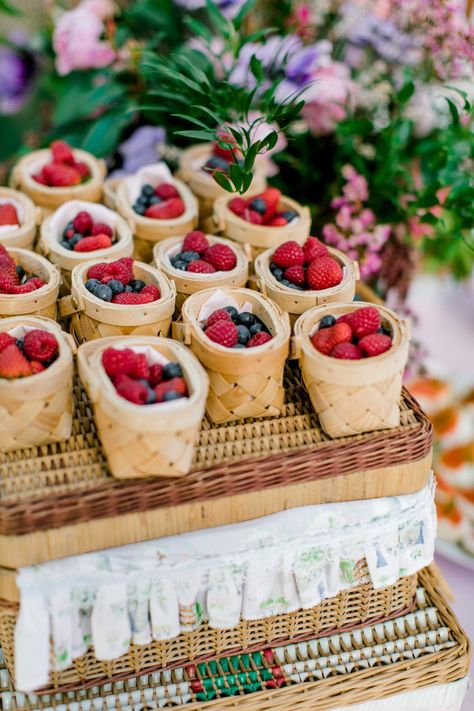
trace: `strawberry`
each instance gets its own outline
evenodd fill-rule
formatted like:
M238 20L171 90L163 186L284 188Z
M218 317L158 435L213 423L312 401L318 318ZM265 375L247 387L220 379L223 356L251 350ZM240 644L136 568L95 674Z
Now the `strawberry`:
M194 251L201 255L209 248L209 243L204 233L198 229L187 234L184 239L181 250L182 252L189 251Z
M249 348L256 347L264 344L272 340L272 335L264 331L260 331L251 337L249 341L247 342L246 347Z
M206 322L206 328L221 320L228 321L232 321L232 318L228 311L224 309L218 309L212 313L208 318Z
M187 271L193 273L197 273L204 274L213 273L217 270L211 264L206 261L200 259L189 263L187 267Z
M120 375L130 375L133 371L135 367L136 355L134 351L128 348L122 349L117 349L110 347L105 349L102 355L102 364L107 374L110 378Z
M12 344L5 347L0 353L0 377L11 379L29 376L32 372L30 364L20 349L14 344Z
M187 385L185 379L182 377L176 377L158 384L154 389L158 403L164 400L164 396L167 392L174 391L178 393L182 397L186 397L188 394Z
M98 235L86 237L76 243L74 247L74 251L79 252L88 252L108 248L112 246L112 242L110 236L103 234Z
M285 268L297 265L302 266L304 262L304 255L302 247L296 241L287 241L278 247L273 254L272 260L278 267Z
M218 141L213 143L213 151L214 155L221 157L230 163L235 161L234 155L232 153L231 147L232 147L237 157L241 155L236 146L236 141L233 135L225 131L219 131L217 134L220 141L230 147L224 148L220 146Z
M42 287L45 283L38 277L33 277L23 284L19 285L14 285L12 293L17 294L21 294L30 293Z
M364 354L369 357L377 356L389 350L392 345L392 341L390 337L381 333L372 333L361 338L358 345Z
M209 339L217 344L230 348L237 344L238 338L238 330L236 326L232 321L226 320L221 320L216 322L205 330L205 334Z
M137 405L143 405L146 403L148 396L148 388L142 383L129 377L128 375L120 374L114 380L116 391L121 397Z
M12 280L10 276L0 272L0 293L5 294L13 294L15 289L16 285Z
M9 203L0 205L0 226L9 225L19 225L20 223L17 211L14 205Z
M284 226L288 224L288 220L282 215L275 215L275 216L268 220L265 224L268 226L276 227L280 227Z
M163 377L163 365L160 363L155 363L150 366L149 381L151 386L154 387L160 382L162 381Z
M328 249L317 237L309 236L303 246L304 257L304 261L305 265L309 265L313 261L319 257L324 256L328 254Z
M83 182L89 178L90 178L90 171L89 166L85 162L73 160L68 164L78 172L81 178L81 182Z
M323 290L337 285L342 281L343 275L342 269L338 261L331 256L327 255L318 258L312 261L307 268L306 277L308 288L312 290Z
M180 197L173 197L159 204L151 205L145 212L145 217L155 219L174 219L180 216L184 213L185 209L184 203Z
M161 296L161 294L159 288L154 284L149 284L142 288L140 294L146 294L146 295L151 297L153 302L154 301L159 300Z
M215 243L207 249L203 256L203 259L208 262L218 271L229 271L235 268L237 262L237 258L233 250L227 245L219 243Z
M67 187L79 184L81 181L81 176L75 169L61 163L51 163L43 167L43 175L49 187Z
M31 176L33 180L38 183L43 185L48 186L49 184L46 177L45 176L44 169L42 169L39 173L33 174Z
M247 203L243 198L239 197L235 197L229 202L228 207L232 212L242 218L247 208Z
M349 322L356 337L360 339L367 335L375 333L379 329L381 322L379 311L374 306L370 306L366 307L363 307L351 313Z
M163 200L168 200L172 198L179 198L180 194L174 184L168 183L165 182L155 188L155 194Z
M263 216L258 212L248 208L247 207L242 216L247 222L254 224L259 225L263 224Z
M337 344L331 351L329 354L332 357L340 359L349 359L353 360L362 358L362 353L358 346L353 344L349 342L343 342Z
M95 279L101 282L105 277L110 276L111 272L110 273L111 263L101 263L95 264L89 268L87 275L88 279Z
M286 269L284 273L284 278L293 284L301 286L305 284L305 271L303 267L299 265L294 265Z
M90 214L85 211L80 211L73 220L73 224L76 231L77 232L83 235L90 235L92 228L93 224L93 220Z
M113 236L113 228L108 225L104 223L93 223L90 233L93 236L100 234L104 234L112 238Z
M311 337L311 341L316 350L326 355L329 355L335 346L344 342L350 342L352 337L352 328L347 324L337 324L331 327L319 330Z
M30 361L30 366L32 373L33 374L37 374L45 370L46 370L46 366L42 363L39 361L32 360L34 361Z
M143 293L143 291L139 293L129 292L123 292L119 294L114 295L112 299L112 303L116 304L133 305L138 305L150 303L156 300L153 296L148 293Z
M255 208L256 210L257 201L262 202L266 209L260 213L264 223L268 223L271 218L275 215L281 196L280 190L270 187L261 193L252 197L248 201L250 208L255 201Z
M136 353L135 364L133 369L130 375L134 378L139 379L143 379L148 380L150 376L150 367L149 367L146 355L142 353Z
M1 332L0 335L0 352L2 351L8 346L16 343L16 339L8 333L6 332Z
M25 334L24 341L24 351L27 357L31 360L36 360L42 362L48 361L51 358L58 352L58 343L56 337L51 333L47 331L39 329L34 329Z
M53 162L70 164L74 161L74 157L70 146L65 142L61 140L55 140L51 145L51 150Z

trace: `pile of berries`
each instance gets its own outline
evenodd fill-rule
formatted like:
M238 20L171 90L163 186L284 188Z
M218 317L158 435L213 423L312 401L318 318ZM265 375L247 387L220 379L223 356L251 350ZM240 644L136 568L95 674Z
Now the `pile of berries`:
M73 220L69 222L63 232L62 239L59 244L67 250L79 252L90 252L111 247L115 243L114 231L109 225L102 223L94 223L92 216L86 211L80 211Z
M203 330L208 338L217 344L230 348L250 348L262 345L273 339L272 336L264 322L259 317L252 313L248 312L240 312L234 307L230 306L215 311L209 316L203 326Z
M150 365L145 354L136 352L129 348L121 349L107 348L102 355L102 364L108 376L113 383L118 394L127 400L138 405L146 405L166 402L188 397L188 389L180 364L176 362L169 362L165 365L155 363Z
M308 237L303 247L294 241L285 242L275 250L270 265L270 270L273 275L283 286L297 290L321 290L336 286L342 281L343 273L341 266L337 260L329 254L327 247L315 237Z
M281 198L281 191L275 188L267 188L264 192L251 198L234 197L228 204L229 209L235 214L246 221L256 225L279 227L284 226L292 222L299 214L295 211L290 209L286 210L278 210L278 206Z
M33 274L26 273L22 266L16 264L3 245L0 245L0 294L25 294L35 291L46 284L43 280Z
M133 210L138 214L145 217L155 219L173 219L182 215L185 211L185 206L179 192L174 184L165 182L154 188L151 184L146 184L142 186L140 194L133 206Z
M222 131L218 134L229 147L227 148L223 147L216 141L213 143L212 154L203 167L203 170L208 173L221 172L228 173L231 164L237 162L241 164L243 163L241 153L236 146L235 138L230 134Z
M161 296L159 288L154 284L146 284L143 280L135 278L132 258L122 258L115 261L95 264L89 268L85 285L86 289L96 297L104 301L116 304L132 305L145 304L157 301Z
M210 245L205 235L202 231L196 230L187 234L184 239L179 253L171 257L170 261L173 267L177 269L193 273L204 274L213 273L217 271L229 271L235 268L237 261L236 253L227 245L217 242L212 245Z
M337 318L331 315L327 315L320 320L317 332L310 338L315 349L324 354L335 358L355 360L379 355L389 350L392 345L392 336L391 331L382 325L379 312L375 307L362 307L355 311Z
M59 351L58 343L54 335L46 330L35 329L26 333L25 337L18 339L7 332L0 333L0 378L13 379L30 376L40 373L50 366L57 359Z
M20 222L17 211L15 207L12 203L5 203L0 205L0 226L16 226L20 225Z
M38 173L31 176L38 183L51 187L67 187L81 184L89 180L91 176L89 168L87 164L81 161L77 161L74 157L71 147L64 141L56 140L51 145L52 160Z

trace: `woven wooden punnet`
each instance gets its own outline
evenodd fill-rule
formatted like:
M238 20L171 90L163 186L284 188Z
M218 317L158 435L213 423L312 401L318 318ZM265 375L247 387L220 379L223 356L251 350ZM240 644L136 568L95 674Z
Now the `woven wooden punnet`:
M52 159L50 149L42 149L28 154L19 160L14 167L11 178L12 187L20 189L30 197L36 205L49 211L53 211L66 202L73 200L81 200L95 202L101 201L103 184L106 173L105 162L94 157L91 153L78 149L72 149L76 160L86 163L89 167L91 175L89 180L81 184L67 187L58 187L54 188L40 184L31 177Z
M188 296L199 291L212 287L245 287L248 279L248 271L249 258L242 247L228 240L211 235L206 236L210 244L220 243L228 246L236 253L237 261L235 268L229 271L206 274L200 274L179 270L172 266L169 258L179 251L184 236L170 238L156 244L153 251L154 263L168 278L173 280L176 285L176 306L179 310Z
M271 272L269 267L274 251L272 247L256 257L254 265L258 289L278 304L283 310L289 313L293 325L299 315L316 306L334 302L349 302L354 299L356 288L356 283L359 279L359 273L358 264L336 249L329 247L329 252L341 265L343 269L343 277L340 285L318 291L299 291L285 286L278 281Z
M202 167L211 156L212 152L212 144L206 143L193 146L183 151L180 158L179 177L187 184L198 199L199 207L199 216L201 221L208 217L212 214L214 201L218 198L228 193L216 183L210 174L204 171ZM266 188L266 161L263 157L256 161L253 179L248 191L251 194L258 194Z
M124 219L104 206L82 201L74 201L60 207L58 211L46 218L41 226L39 248L46 257L60 268L66 290L69 292L71 285L71 271L77 266L87 262L93 262L132 256L133 250L133 238L130 228ZM90 213L95 222L101 222L114 227L116 241L111 247L90 252L77 252L66 249L60 245L62 233L71 217L81 211L86 211Z
M20 326L27 328L48 330L54 334L59 344L59 356L51 366L39 374L12 380L0 379L0 451L6 451L64 441L70 437L72 424L73 401L72 390L73 368L72 346L70 338L53 320L29 316L0 319L0 332L9 331Z
M312 608L252 621L243 620L233 629L213 629L206 623L201 625L195 630L181 633L178 637L165 641L156 641L143 645L132 644L127 654L111 661L98 661L92 648L65 670L51 673L48 688L41 690L54 692L132 676L136 673L175 667L179 664L196 663L218 657L228 653L236 654L271 645L293 643L350 630L359 626L381 622L409 612L414 608L418 574L402 578L389 587L375 590L369 582L344 591ZM10 674L14 678L15 671L14 656L14 634L19 606L3 602L0 606L0 642Z
M37 226L41 220L41 216L40 212L29 197L20 191L3 187L0 187L0 204L12 201L17 207L17 212L19 212L19 218L21 223L19 227L10 229L0 229L0 244L2 244L8 249L11 247L29 249L33 249Z
M400 401L403 372L407 361L410 333L408 322L400 318L392 311L382 306L378 307L384 324L392 330L392 348L379 356L358 360L342 360L323 355L314 348L310 340L310 335L321 318L328 314L338 316L368 305L364 301L350 304L332 304L313 308L302 315L295 324L294 346L301 363L303 378L313 405L318 415L323 429L331 437L338 437L376 430L397 427L400 421Z
M121 178L106 178L103 185L103 203L108 207L113 210L117 210L116 199L116 191L121 181Z
M57 267L53 265L46 259L35 253L25 249L8 249L9 253L17 265L23 266L25 271L41 278L46 284L40 288L30 293L17 295L11 294L0 294L0 317L26 315L46 317L55 320L57 315L57 301L60 283L60 273Z
M182 476L188 472L191 466L195 443L198 437L204 410L208 384L206 374L193 355L182 345L167 339L142 336L131 336L124 338L108 338L83 344L78 351L79 372L93 404L98 432L112 475L119 479L151 476L172 477ZM129 402L117 394L113 385L102 367L101 358L103 351L109 346L118 347L148 347L156 351L169 360L180 362L188 386L189 398L155 405L140 406Z
M129 335L168 336L175 305L175 285L162 273L150 266L139 262L134 262L134 275L148 284L155 284L160 289L161 298L157 301L141 305L124 305L109 303L97 298L84 287L89 269L96 262L88 262L74 268L71 281L71 295L60 300L60 312L63 317L71 316L70 331L78 344L104 337Z
M199 315L202 305L214 294L214 288L195 293L186 300L182 308L183 323L173 324L173 334L189 346L207 370L210 381L209 394L206 406L207 415L214 423L222 423L244 417L265 417L276 416L282 411L284 403L283 372L285 361L288 355L290 330L288 317L276 304L257 293L248 289L236 288L227 288L222 290L242 307L246 302L252 304L253 312L265 322L273 337L271 341L253 349L230 349L216 344L206 337L199 322Z
M116 190L116 201L117 209L127 221L131 228L134 235L134 254L135 258L148 263L152 262L153 254L153 248L156 243L169 237L183 235L197 227L198 217L198 207L196 198L188 187L181 181L173 177L169 181L176 186L185 205L185 211L181 216L173 219L154 219L141 216L134 212L130 199L126 182L122 180Z

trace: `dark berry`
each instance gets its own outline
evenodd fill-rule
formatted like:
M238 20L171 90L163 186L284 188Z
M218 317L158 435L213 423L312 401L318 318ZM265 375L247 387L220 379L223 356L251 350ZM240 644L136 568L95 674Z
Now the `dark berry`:
M186 271L188 266L188 263L184 261L179 259L180 260L176 260L173 266L177 269Z
M146 207L143 205L137 203L139 202L136 202L133 206L133 210L138 214L140 215L144 215L146 210Z
M262 215L265 214L265 213L267 209L267 205L266 201L262 198L256 198L251 202L250 207L251 209Z
M154 195L154 188L150 184L146 184L142 186L141 190L141 194L146 197L150 197Z
M63 240L59 242L60 246L67 250L71 250L72 248L68 240Z
M236 308L231 306L229 306L224 308L224 310L228 312L233 320L235 320L238 315L238 312Z
M300 285L295 284L291 282L288 285L288 287L293 289L296 290L304 291L304 287Z
M199 259L200 259L200 255L196 252L191 250L189 251L182 252L178 255L180 259L181 260L187 263L190 263Z
M47 368L53 364L56 360L58 356L58 355L57 351L51 358L46 361L43 361L43 365Z
M21 265L16 265L16 271L19 278L20 282L22 281L25 275L25 271Z
M121 281L114 279L110 281L107 284L112 291L114 295L124 292L125 288Z
M153 389L148 386L147 391L147 398L145 404L152 404L156 403L156 395Z
M159 197L160 196L154 195L149 198L149 206L159 204L164 201Z
M68 242L70 248L73 249L76 244L83 239L83 235L76 233Z
M124 290L126 294L127 293L131 293L133 291L131 287L128 285L126 285Z
M99 283L94 289L93 295L102 300L109 302L112 300L113 294L112 289L108 285Z
M298 213L296 211L290 210L286 210L281 213L282 218L283 217L289 222L295 218L298 217Z
M255 323L249 328L251 336L255 335L255 334L265 330L263 324L261 323Z
M179 399L182 397L179 393L173 390L169 390L171 391L166 392L163 397L163 401L170 401L174 400Z
M291 284L288 279L282 278L280 281L281 284L290 288Z
M237 325L238 335L238 343L245 345L249 341L250 337L250 330L244 325Z
M327 315L321 319L319 323L319 328L322 329L328 328L334 326L336 322L336 318L331 315Z
M248 312L242 312L236 316L235 320L236 324L246 326L244 327L250 328L256 321L255 317L252 313Z
M392 334L391 330L383 326L381 326L377 331L377 333L380 333L392 338Z
M139 205L147 207L149 204L149 198L143 195L141 195L137 198L136 203L138 205Z
M234 345L233 348L236 349L246 348L246 345L245 345L241 343L238 343Z
M73 221L70 221L67 225L64 232L72 230L75 231L74 225Z
M182 369L179 363L175 362L171 362L164 366L162 376L164 380L168 380L177 377L182 377L183 373L182 374Z
M143 280L136 279L129 281L129 286L130 286L133 292L138 293L144 288L146 284Z
M85 288L90 292L94 294L96 288L101 285L101 282L96 279L88 279L85 283Z
M229 167L229 163L223 158L218 156L214 156L208 160L205 167L213 170L217 169L221 169L228 172Z
M24 339L17 339L16 341L16 345L22 352L24 349Z

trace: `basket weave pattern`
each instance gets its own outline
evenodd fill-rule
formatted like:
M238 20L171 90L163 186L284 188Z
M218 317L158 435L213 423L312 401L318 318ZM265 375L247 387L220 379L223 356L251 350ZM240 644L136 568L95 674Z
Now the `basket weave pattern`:
M22 192L4 187L0 187L0 199L13 200L21 205L24 213L22 223L18 228L11 231L5 232L0 235L0 244L2 244L8 249L11 247L16 248L32 250L40 217L39 212L30 198Z
M15 261L17 265L21 265L27 273L35 274L45 282L44 286L37 290L28 294L16 295L4 294L0 295L0 317L27 315L43 317L55 320L57 315L57 301L60 283L60 274L58 269L47 260L26 249L9 249L9 254Z

